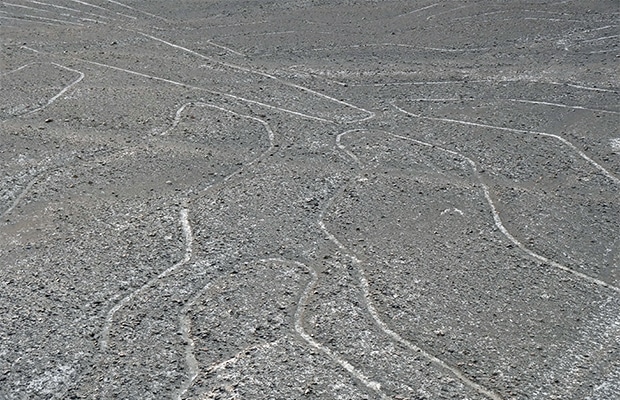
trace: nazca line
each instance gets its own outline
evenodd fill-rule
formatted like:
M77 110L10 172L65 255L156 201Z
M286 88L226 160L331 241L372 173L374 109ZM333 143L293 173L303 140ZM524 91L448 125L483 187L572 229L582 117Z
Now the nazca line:
M610 110L598 109L589 108L581 106L574 106L558 103L556 103L541 101L525 100L519 99L508 99L509 101L530 104L544 105L549 106L565 108L583 110L596 112L616 114L620 114L620 112Z
M25 14L20 15L16 14L11 14L6 12L0 11L0 13L10 15L4 18L11 19L15 19L28 22L40 22L36 20L45 21L41 23L46 23L54 25L59 25L57 24L53 24L53 22L57 22L61 24L66 24L78 26L84 26L84 24L63 20L52 18L42 17L33 15ZM35 20L27 19L31 18ZM52 22L45 22L50 21Z
M367 117L347 122L352 123L367 121L375 117L375 113L371 111L364 109L347 102L343 101L322 93L316 91L307 87L288 82L268 73L217 60L192 50L151 35L138 31L134 31L139 34L177 49L190 53L203 59L208 60L227 67L248 73L255 74L271 79L284 85L298 89L339 104L341 104L367 114Z
M458 157L466 161L470 165L482 188L486 200L491 210L495 225L513 244L533 258L544 263L571 274L586 281L612 290L616 292L620 293L620 288L601 280L572 269L545 257L531 250L513 236L504 226L498 211L491 197L489 189L478 171L476 163L468 157L458 152L425 142L408 137L399 135L384 131L380 131L386 134L393 137L413 142L429 148L433 148Z
M225 108L220 107L216 105L203 102L189 102L184 104L176 111L173 123L171 127L160 134L165 135L169 132L177 127L180 122L182 113L188 106L194 106L209 107L234 115L244 118L251 119L260 123L264 126L267 131L271 147L273 147L275 139L274 133L268 123L262 119L255 117L247 115L240 114ZM254 159L253 161L247 164L248 166L254 163Z
M253 100L226 93L212 90L176 81L147 74L110 65L84 59L78 58L74 58L77 60L102 67L124 72L130 74L139 76L155 80L190 89L202 91L224 97L230 98L252 104L255 104L267 108L298 116L302 118L314 120L327 123L335 123L333 121L318 117L309 115L294 111Z
M257 262L269 262L285 264L293 264L310 272L312 277L299 300L295 313L294 329L308 344L323 353L334 362L338 364L368 388L376 393L384 400L390 400L381 390L380 384L371 380L353 366L347 361L340 357L330 349L322 344L316 341L309 335L305 331L303 327L303 314L311 293L318 281L318 275L315 269L308 266L300 262L277 258L258 259ZM189 380L184 383L176 396L177 400L181 398L193 384L199 372L197 363L193 354L194 348L194 343L190 336L191 328L190 326L191 322L187 314L189 310L205 293L212 284L207 284L184 306L180 317L181 329L182 334L187 343L186 350L186 362L188 363L189 375ZM214 364L205 371L207 373L214 372L225 367L229 364L237 361L242 353L241 352L230 359ZM249 349L260 348L268 348L277 343L280 339L275 342L251 347Z
M459 120L447 118L433 117L424 116L407 111L399 107L393 102L392 106L404 114L412 116L416 118L464 125L505 131L524 134L531 134L550 137L560 141L574 151L578 153L581 157L600 171L607 177L617 184L620 184L620 179L615 176L602 166L588 156L569 141L561 136L544 132L510 128L492 125Z
M188 378L177 391L176 398L180 399L192 386L199 373L199 365L194 354L195 348L195 344L191 336L191 321L188 315L189 311L210 286L208 283L186 303L181 310L179 316L179 328L183 338L186 342L185 355L185 361L188 372ZM268 123L262 119L251 116L240 114L230 110L211 104L200 102L190 102L181 106L176 112L172 127L162 133L163 136L179 124L183 110L191 105L196 105L214 108L230 114L260 122L267 130L270 144L269 148L252 160L248 162L224 178L223 182L227 181L240 172L246 167L250 166L262 158L274 148L275 139L275 135ZM212 184L203 190L203 197L207 190L216 185Z
M51 104L75 85L83 79L85 75L80 71L54 63L50 63L56 66L79 74L80 76L74 81L61 90L60 92L48 100L47 104L20 115L28 115L42 110ZM14 200L10 207L1 214L2 219L11 212L25 196L37 181L40 177L37 175L32 179ZM7 75L18 71L35 64L39 62L31 62L1 75Z
M180 212L180 224L181 222L185 243L185 254L182 260L168 268L139 288L128 295L119 302L111 309L108 311L103 328L101 333L100 344L101 351L105 351L108 345L110 328L113 322L114 316L120 309L126 305L136 297L150 287L159 280L165 277L190 261L192 256L192 249L193 237L191 228L188 217L188 208L183 208Z
M76 9L62 6L43 2L41 2L34 0L27 0L28 2L36 4L43 5L56 8L75 12L79 13L83 13L89 15L95 16L101 18L115 20L114 18L109 17L101 15L83 11Z
M68 0L79 4L80 4L103 10L108 12L112 12L114 11L109 10L109 9L80 0ZM117 12L114 12L116 14L124 17L132 19L137 20L137 17Z
M44 105L40 107L30 111L23 115L29 115L34 113L40 111L49 106L61 96L82 80L85 76L83 72L52 62L51 64L69 71L76 73L80 75L77 79L65 87L58 93L54 96Z
M109 311L101 336L100 346L102 350L106 349L109 338L109 332L114 315L118 310L128 303L136 296L183 265L190 261L192 253L191 247L193 239L192 234L187 215L187 209L181 210L181 221L185 237L186 245L186 253L183 260L169 268L123 299ZM182 111L189 105L195 104L213 108L244 118L248 118L260 122L267 130L269 137L270 147L260 155L225 177L223 181L227 181L246 167L251 165L266 155L274 146L275 135L267 122L258 118L237 113L227 109L211 104L198 102L200 103L185 103L176 113L175 118L175 122L172 127L164 132L164 134L178 125ZM193 342L189 334L189 325L185 325L184 314L187 314L182 311L181 319L181 330L188 343L188 348L186 348L186 364L187 362L190 378L190 382L187 387L183 386L179 395L180 396L190 387L197 375L197 363L193 354ZM214 186L213 184L203 190L205 191Z
M389 327L382 319L372 302L369 290L369 285L362 267L362 261L339 241L327 228L323 221L325 211L332 205L328 203L325 209L321 214L318 223L320 228L331 242L332 241L353 263L356 267L359 277L366 307L375 322L383 332L396 341L413 351L419 353L431 362L437 365L443 369L449 371L461 381L465 385L494 400L503 400L500 396L492 391L473 381L466 376L459 370L433 355L429 353L403 337ZM362 131L366 129L357 129L348 132ZM358 158L354 157L355 163L360 163ZM332 203L336 196L335 196L328 201ZM339 149L343 146L339 144ZM348 133L346 132L338 136Z

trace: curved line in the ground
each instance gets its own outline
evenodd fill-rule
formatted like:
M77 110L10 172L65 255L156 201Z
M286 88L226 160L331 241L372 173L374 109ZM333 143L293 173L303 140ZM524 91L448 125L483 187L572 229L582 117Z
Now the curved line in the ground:
M451 123L484 128L524 134L531 134L548 137L558 140L565 145L578 154L578 155L604 174L604 175L615 183L620 185L620 179L614 175L587 155L568 140L561 136L554 134L544 132L528 130L510 128L486 124L453 119L447 118L431 117L413 113L399 107L393 102L392 106L399 111L405 114L416 118L442 122L447 123Z
M176 270L190 261L192 256L192 248L193 238L191 226L188 217L188 208L183 208L180 212L180 222L183 231L185 243L185 254L182 260L173 265L162 272L142 286L125 297L108 311L100 336L99 344L101 351L105 351L108 346L110 329L112 325L115 314L123 307L133 300L137 296L145 291L152 286L158 281L172 273Z
M482 187L485 199L491 210L496 227L515 245L530 256L541 262L549 265L596 285L604 287L620 293L620 288L606 282L570 268L537 253L531 250L513 236L504 225L490 194L490 191L479 172L476 163L468 157L458 152L436 145L408 137L381 130L377 130L387 135L404 140L413 142L425 147L435 149L458 157L464 160L469 164Z
M346 122L348 123L355 123L367 121L375 117L375 113L347 102L319 92L304 86L289 82L279 78L271 74L254 69L245 67L211 58L202 54L187 48L167 41L140 31L134 31L139 34L172 47L189 53L199 57L227 67L248 73L255 74L271 79L286 86L288 86L311 94L322 98L348 107L367 114L366 117Z
M382 319L372 302L369 290L369 285L362 267L362 261L345 246L328 230L323 221L324 213L330 207L332 202L338 196L334 196L329 201L325 209L321 214L319 218L318 224L329 240L333 242L353 263L356 267L359 276L360 284L363 294L365 305L375 322L383 332L397 342L400 343L411 350L422 355L431 362L443 369L448 371L458 378L463 384L475 390L493 400L503 400L499 395L468 378L463 372L424 350L401 336L387 325Z
M61 96L69 90L74 86L84 79L85 75L83 72L74 69L52 62L51 64L63 69L79 74L79 77L68 85L63 88L63 89L50 99L48 101L45 105L29 111L20 115L29 115L42 110L49 106L53 103Z
M318 281L318 274L315 269L307 265L297 261L292 261L277 259L267 259L270 261L284 263L292 263L309 271L312 276L312 280L308 283L299 300L295 313L294 327L297 334L311 346L323 353L353 376L369 389L379 395L382 400L389 400L389 398L381 389L381 385L377 382L371 380L350 363L342 358L336 353L326 346L313 339L305 330L303 326L303 315L311 294L315 287Z

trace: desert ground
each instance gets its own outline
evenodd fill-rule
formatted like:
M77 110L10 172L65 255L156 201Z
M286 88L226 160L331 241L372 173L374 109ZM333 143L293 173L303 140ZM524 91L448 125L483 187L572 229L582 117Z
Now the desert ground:
M619 399L620 395L620 8L618 1L362 0L169 1L157 0L10 0L0 3L0 399Z

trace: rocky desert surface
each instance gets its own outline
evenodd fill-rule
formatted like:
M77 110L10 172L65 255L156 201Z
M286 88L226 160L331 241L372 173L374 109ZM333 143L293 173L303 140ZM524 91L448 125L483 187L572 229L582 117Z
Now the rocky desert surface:
M177 0L9 0L0 6L0 399L540 399L611 400L620 398L620 5L618 1L362 0Z

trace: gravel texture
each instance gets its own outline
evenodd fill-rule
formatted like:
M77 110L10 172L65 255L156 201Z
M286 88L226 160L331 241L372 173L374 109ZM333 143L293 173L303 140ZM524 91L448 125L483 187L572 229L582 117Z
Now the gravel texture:
M13 0L0 6L0 399L620 399L620 137L619 17L618 1L455 1L271 0L267 1Z

